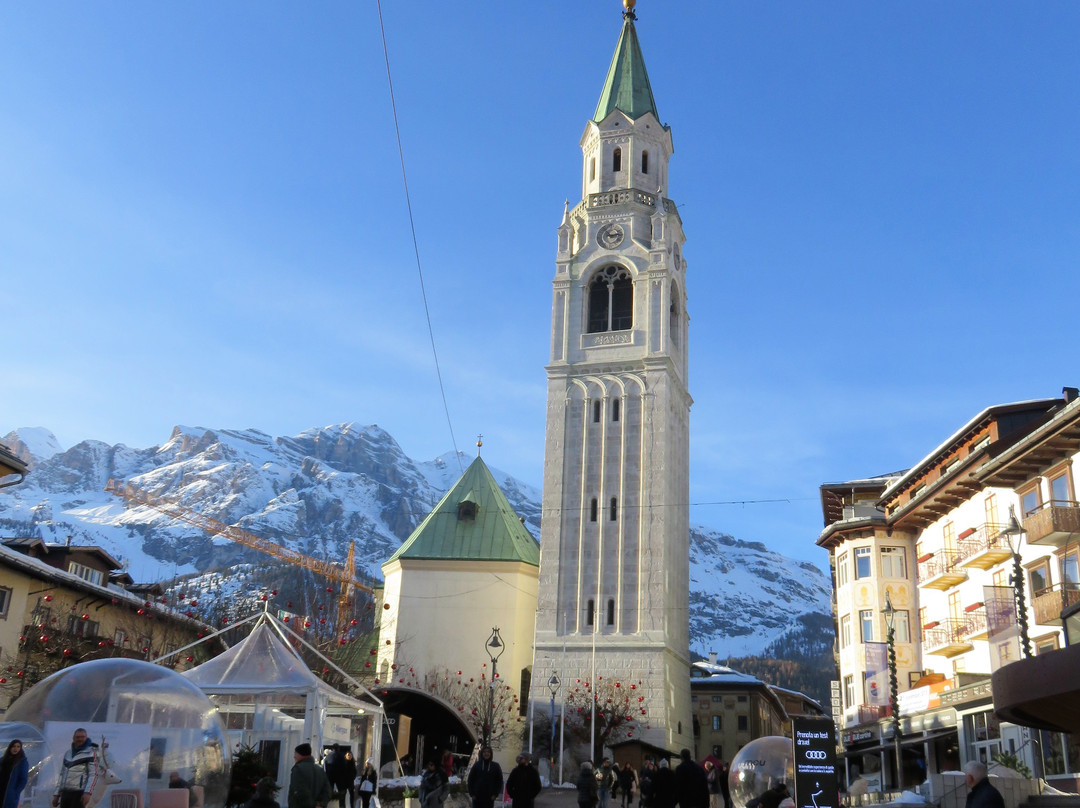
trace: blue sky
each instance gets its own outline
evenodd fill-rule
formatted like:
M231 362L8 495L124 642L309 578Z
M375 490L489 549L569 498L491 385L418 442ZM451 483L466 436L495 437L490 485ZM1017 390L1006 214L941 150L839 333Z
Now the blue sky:
M640 2L638 30L660 114L674 132L670 187L687 229L692 409L692 503L787 498L786 504L693 505L691 519L820 563L818 484L910 466L987 404L1055 395L1080 381L1076 358L1080 239L1080 5L1068 2ZM380 424L419 459L451 448L431 358L399 168L375 2L7 3L0 10L0 295L6 335L0 429L45 425L67 446L89 437L141 447L163 442L174 424L258 428L275 435L342 421ZM481 431L488 462L538 485L541 476L555 231L565 198L580 199L580 135L594 108L622 24L617 0L450 4L387 1L383 10L425 280L458 448L468 451Z

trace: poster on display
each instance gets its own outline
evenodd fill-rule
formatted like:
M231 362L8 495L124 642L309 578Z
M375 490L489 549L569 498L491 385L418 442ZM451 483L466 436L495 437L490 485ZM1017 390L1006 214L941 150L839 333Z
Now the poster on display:
M836 741L834 724L830 719L794 717L792 723L795 792L794 797L796 808L838 808L838 783L836 767Z
M868 704L881 706L889 704L888 656L887 643L875 642L864 642L865 654L866 700Z
M98 745L98 784L91 796L92 807L109 808L113 804L112 795L118 792L126 792L132 795L131 805L147 805L147 781L151 758L151 724L46 721L44 725L45 745L51 752L43 759L31 802L32 808L51 808L51 801L58 782L64 754L70 749L73 735L77 728L85 729L91 742Z

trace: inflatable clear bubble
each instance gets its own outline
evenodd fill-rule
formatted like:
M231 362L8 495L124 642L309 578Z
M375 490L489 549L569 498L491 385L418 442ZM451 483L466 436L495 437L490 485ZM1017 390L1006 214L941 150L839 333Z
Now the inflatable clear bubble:
M768 796L764 801L766 805L777 804L785 797L794 792L794 768L792 740L781 736L766 736L751 741L738 752L730 764L729 777L729 788L735 808L746 808L753 801L773 790L780 793L782 786L789 793L775 794L780 798L773 802Z
M137 660L114 658L80 663L51 675L23 695L9 708L0 727L0 742L22 739L31 767L30 781L22 795L22 808L50 808L61 775L63 759L77 729L85 729L91 743L96 744L96 777L88 808L222 808L228 792L230 763L225 729L212 702L194 685L168 668ZM170 775L175 771L187 788L170 788Z

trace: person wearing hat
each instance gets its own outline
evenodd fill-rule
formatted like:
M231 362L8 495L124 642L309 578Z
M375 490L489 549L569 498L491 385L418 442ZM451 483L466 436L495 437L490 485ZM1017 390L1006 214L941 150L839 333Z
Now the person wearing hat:
M314 762L311 745L305 742L296 746L294 755L295 763L291 771L288 801L289 808L327 808L332 794L329 781L323 769Z
M542 784L538 772L532 767L528 754L522 753L517 756L517 764L508 777L506 783L506 790L512 801L514 808L533 808L535 799L542 790Z
M504 783L501 768L497 762L493 760L493 753L491 747L485 746L481 751L479 758L470 771L468 776L467 783L468 792L472 801L473 808L493 808L494 802L501 797Z

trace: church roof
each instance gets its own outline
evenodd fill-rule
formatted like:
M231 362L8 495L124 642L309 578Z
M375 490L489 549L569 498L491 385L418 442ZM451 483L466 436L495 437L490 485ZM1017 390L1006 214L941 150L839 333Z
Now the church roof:
M632 12L623 16L625 20L620 38L614 54L593 120L598 123L604 119L615 109L621 110L633 121L650 111L659 120L656 106L633 22L634 18Z
M430 559L488 561L518 561L539 567L539 545L518 517L481 458L477 457L457 482L386 563L402 559Z

